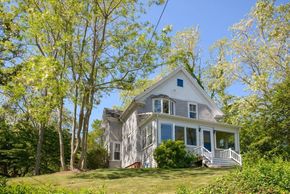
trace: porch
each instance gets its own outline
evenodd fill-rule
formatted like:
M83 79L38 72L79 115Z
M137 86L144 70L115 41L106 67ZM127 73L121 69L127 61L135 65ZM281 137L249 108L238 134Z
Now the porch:
M170 139L173 140L180 140L184 142L188 150L190 150L201 156L203 159L203 163L210 167L222 167L238 165L242 165L242 159L240 154L239 135L239 128L236 126L215 122L186 118L180 118L176 116L173 116L169 119L167 115L161 118L159 115L157 129L158 145L163 141Z

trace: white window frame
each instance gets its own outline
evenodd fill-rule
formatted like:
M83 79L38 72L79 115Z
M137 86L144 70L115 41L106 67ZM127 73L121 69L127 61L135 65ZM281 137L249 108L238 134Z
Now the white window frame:
M198 104L194 102L188 102L188 118L194 119L198 119ZM196 111L195 112L191 111L190 110L190 105L195 105L196 107ZM191 118L190 116L190 112L196 113L196 118Z
M175 115L176 108L175 106L175 102L169 99L165 98L153 98L152 101L152 112L158 113L160 112L156 112L154 111L155 109L155 100L160 100L161 106L161 112L159 113L171 115ZM163 101L164 99L168 101L169 103L168 102L169 113L164 113L163 110ZM173 103L173 109L174 109L172 112L171 107L171 103Z
M113 142L113 152L112 161L120 161L121 160L121 156L122 146L121 142ZM119 150L120 155L120 159L118 160L115 159L115 144L119 144L120 146L120 152Z

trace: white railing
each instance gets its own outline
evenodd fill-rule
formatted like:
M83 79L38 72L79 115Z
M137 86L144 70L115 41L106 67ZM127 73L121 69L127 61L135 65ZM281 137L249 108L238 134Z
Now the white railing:
M237 153L233 150L230 148L226 150L219 151L219 157L222 158L228 158L232 159L240 165L242 165L242 159L241 155Z
M240 165L242 165L242 159L241 155L237 153L230 148L229 151L230 154L229 157L234 160Z
M213 155L209 150L204 147L201 147L199 146L195 148L194 151L194 152L203 157L205 157L211 164L213 161Z

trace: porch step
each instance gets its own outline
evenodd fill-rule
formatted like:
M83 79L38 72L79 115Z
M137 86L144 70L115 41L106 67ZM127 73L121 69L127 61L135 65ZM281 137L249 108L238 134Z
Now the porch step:
M234 160L227 158L213 158L213 160L211 164L209 161L205 162L205 164L209 167L213 168L226 167L232 167L238 165Z

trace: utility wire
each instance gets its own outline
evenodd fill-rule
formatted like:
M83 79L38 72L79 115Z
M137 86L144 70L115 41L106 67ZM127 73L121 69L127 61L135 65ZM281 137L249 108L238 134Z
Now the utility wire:
M166 0L165 4L162 11L156 24L150 39L146 49L141 59L141 63L142 63L145 56L147 55L149 47L153 39L155 33L157 29L162 17L164 13L166 8L169 1L170 0Z

